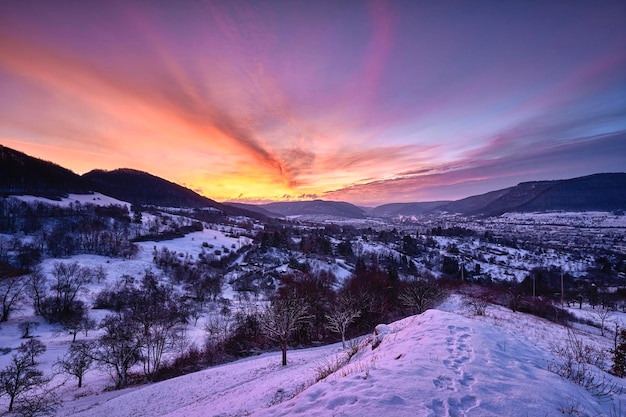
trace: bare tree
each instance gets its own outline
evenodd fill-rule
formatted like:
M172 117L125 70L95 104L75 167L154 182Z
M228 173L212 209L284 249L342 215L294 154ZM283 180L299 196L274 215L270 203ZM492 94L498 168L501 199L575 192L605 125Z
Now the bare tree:
M78 379L78 388L82 388L83 377L92 365L94 361L93 352L95 346L93 343L85 341L79 341L71 344L69 349L62 359L60 359L56 362L56 366L64 373L74 376Z
M15 415L21 417L41 417L54 415L57 408L62 405L62 401L55 391L56 387L50 387L48 383L35 387L28 391L27 395L23 395L18 398L15 404Z
M137 323L141 345L142 358L144 365L144 373L149 380L154 380L160 368L164 353L168 350L173 349L176 340L183 338L179 324L186 323L187 311L183 308L183 304L174 292L172 286L160 285L153 274L147 274L143 278L141 288L132 292L133 296L128 305L129 319Z
M85 313L85 306L83 302L77 299L77 295L84 290L87 284L92 281L93 272L89 267L81 267L78 262L68 263L56 262L52 271L52 279L46 296L39 300L39 306L40 314L50 322L63 322L74 319L76 317L82 317Z
M121 315L107 315L101 322L100 327L104 332L98 339L97 347L94 351L93 357L95 361L105 368L109 370L112 378L116 384L116 388L122 388L126 386L128 382L128 373L131 367L138 363L141 359L141 342L139 337L140 331L136 323Z
M342 341L342 348L346 348L346 341L345 337L348 326L357 318L361 315L361 311L352 305L354 304L345 296L339 299L335 307L331 309L329 313L325 315L328 322L327 327L332 331L340 334Z
M608 320L613 316L613 312L605 307L594 312L594 316L600 321L601 327L601 335L604 336L605 334L604 329L605 331L605 325Z
M29 342L24 342L18 349L18 353L14 354L9 365L0 371L0 396L7 395L9 398L9 404L8 411L12 413L15 402L18 397L23 396L32 389L46 384L49 380L45 378L42 371L36 368L36 362L33 355L34 353L26 344ZM43 351L38 351L37 355L43 354Z
M282 353L282 366L287 366L287 354L288 344L292 334L300 325L310 320L312 316L308 314L308 306L302 299L282 299L275 298L271 302L262 312L259 317L260 323L268 338L276 342L280 345Z
M93 271L93 275L97 282L98 283L99 283L104 280L106 280L107 276L106 272L103 266L102 265L98 265Z
M70 307L74 301L77 295L86 285L92 281L93 275L93 271L87 267L81 267L78 262L68 263L56 262L52 272L53 282L50 289L55 293L55 297L59 302L62 310Z
M231 329L232 324L233 320L230 314L224 311L221 311L216 314L209 315L205 321L205 329L209 336L212 342L216 344L220 344L224 342L228 336Z
M89 332L89 331L93 330L97 328L97 323L94 319L90 318L87 316L85 316L82 325L81 329L85 337L87 337Z
M33 305L36 315L43 315L42 305L42 301L46 294L48 289L47 286L47 279L45 275L41 266L36 266L28 276L27 279L27 286L28 292L30 296L33 300Z
M438 303L443 298L444 293L436 284L424 281L413 281L399 296L400 299L405 306L415 309L417 314L421 314Z
M96 321L92 319L86 314L80 315L71 316L67 319L62 322L64 330L73 336L72 342L75 342L77 336L79 332L83 331L86 337L89 330L92 330L96 328Z
M39 323L35 321L26 321L19 324L18 327L21 330L22 334L22 338L28 338L32 337L31 335L31 331L35 328L39 326Z
M45 352L47 349L44 343L36 339L31 338L27 341L22 343L17 349L20 354L25 358L30 359L30 364L34 366L36 365L36 358Z
M26 284L25 278L23 276L5 275L0 277L0 299L2 311L0 317L0 322L6 322L12 312L17 310L24 298L24 291Z

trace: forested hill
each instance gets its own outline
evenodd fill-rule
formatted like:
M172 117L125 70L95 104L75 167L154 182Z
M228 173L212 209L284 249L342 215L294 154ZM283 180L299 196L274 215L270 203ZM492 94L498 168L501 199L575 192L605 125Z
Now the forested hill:
M32 157L16 150L0 145L0 197L11 195L32 195L55 199L65 197L69 194L83 194L98 192L133 204L166 207L195 208L213 208L227 215L239 215L257 218L266 218L262 214L250 212L244 209L218 203L191 190L166 180L144 172L131 169L119 169L112 171L94 170L81 176L67 169L48 161Z
M125 168L111 171L97 170L90 171L82 176L91 184L94 190L110 196L133 204L166 207L195 208L212 208L218 210L227 215L239 215L257 218L265 218L262 214L256 213L216 202L189 189L161 178L142 171Z
M191 190L156 176L141 171L126 168L109 171L101 170L93 170L83 175L83 178L91 184L94 190L121 200L136 204L150 205L168 207L187 207L192 208L215 207L219 204Z
M21 152L0 145L0 196L6 196L11 194L24 195L35 195L55 199L71 193L85 193L91 190L87 183L77 174L56 164L29 156Z

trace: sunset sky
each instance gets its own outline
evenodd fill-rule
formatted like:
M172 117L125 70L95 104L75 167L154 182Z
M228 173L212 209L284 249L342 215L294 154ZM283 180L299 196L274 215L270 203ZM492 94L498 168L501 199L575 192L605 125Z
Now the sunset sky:
M460 198L517 184L522 181L569 178L597 172L626 172L626 4L623 0L433 1L209 1L165 0L137 1L1 0L0 5L0 144L84 173L92 169L136 168L182 184L218 201L237 200L252 202L321 198L365 205Z

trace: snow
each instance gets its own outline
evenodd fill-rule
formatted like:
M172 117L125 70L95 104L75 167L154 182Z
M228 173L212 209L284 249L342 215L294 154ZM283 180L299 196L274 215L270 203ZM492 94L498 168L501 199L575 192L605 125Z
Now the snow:
M85 404L83 409L65 407L58 415L69 412L76 417L98 416L135 417L168 416L190 416L246 415L259 407L267 406L285 396L293 395L293 391L310 382L316 363L338 349L337 345L320 348L288 352L289 366L281 368L279 354L271 353L212 368L208 370L166 381L139 389L132 390L95 406L91 404Z
M475 317L439 310L433 310L380 327L385 336L376 348L372 349L372 337L363 338L358 351L345 366L315 384L318 371L348 354L337 345L288 352L288 366L280 367L280 353L268 353L159 383L104 395L67 403L57 414L81 417L166 416L170 417L231 416L362 416L366 415L387 416L531 416L562 415L563 410L574 410L582 416L606 416L626 405L626 394L609 400L597 398L580 386L566 380L547 369L554 357L547 346L562 336L565 328L539 319L492 306L489 316ZM462 301L453 299L444 304L442 308L462 310Z
M437 309L396 322L377 326L376 334L349 343L346 351L339 345L288 351L288 366L280 367L280 353L267 353L162 382L115 391L104 391L111 383L109 375L101 369L90 370L85 377L85 386L77 390L75 379L70 379L58 390L65 402L56 416L104 417L143 416L193 417L206 416L317 416L521 416L572 415L593 417L622 415L626 408L626 393L601 398L548 370L555 360L554 348L566 343L569 328L490 304L486 316L474 316L460 295L453 295ZM241 235L236 227L216 226L169 241L137 243L140 249L135 259L126 260L92 255L79 255L66 259L47 259L41 265L48 274L56 262L75 262L90 267L104 266L108 277L101 282L90 285L83 299L91 300L98 291L118 285L123 274L139 278L148 270L158 270L152 261L153 250L166 247L182 256L196 257L202 253L234 251L251 244L251 239ZM481 271L496 277L524 278L540 258L569 271L590 260L573 260L551 249L539 254L472 239L463 240L436 236L440 256L452 256L481 266ZM0 326L0 347L15 349L21 342L18 323L36 319L40 324L33 333L48 346L39 366L50 375L54 362L65 353L71 342L71 336L62 333L59 326L47 324L26 307ZM582 324L572 325L582 341L605 353L613 347L613 322L626 323L626 314L615 312L605 326L606 336L602 336L599 329ZM563 213L546 215L506 214L502 221L514 220L532 226L546 224L577 225L578 215ZM60 201L28 196L15 197L25 201L37 201L68 206L72 203L107 205L128 204L96 193L88 195L71 195ZM316 269L329 269L342 281L351 275L350 267L340 258L333 262L304 258ZM378 243L359 240L356 246L359 254L400 255L395 249ZM626 216L598 213L586 226L626 227ZM577 316L595 323L599 320L596 311L587 306L582 309L568 309ZM205 336L201 323L187 329L192 342L200 344ZM594 372L621 386L623 382L595 368ZM235 301L236 293L225 284L223 295ZM319 381L320 372L336 365L337 370ZM12 354L0 355L0 369L7 365ZM100 320L107 311L91 310L89 315ZM158 220L157 216L143 213L144 224ZM484 253L487 259L467 258L470 253ZM55 375L55 385L64 382L64 375ZM446 248L453 245L459 246L456 255ZM4 400L0 400L0 411L4 411ZM236 263L243 263L243 251ZM611 365L605 359L604 369ZM97 337L95 330L88 338Z
M106 206L113 205L126 206L130 211L130 203L126 202L96 192L91 194L70 194L66 197L56 200L49 199L42 197L26 195L20 196L13 196L11 197L28 203L33 203L37 202L64 207L67 207L71 204L79 203L83 204L87 204L87 203L99 206Z
M562 225L580 227L611 227L626 228L626 215L608 212L588 211L586 212L558 212L512 213L506 213L499 217L507 223L516 222L522 222L530 224Z
M139 242L138 245L142 250L139 257L144 260L152 260L152 253L154 249L160 250L166 248L171 251L196 257L205 250L208 252L212 252L216 250L221 251L223 255L225 250L232 251L236 251L243 247L251 244L252 240L246 236L236 237L231 237L219 230L205 229L204 230L187 234L183 237L159 242L148 241L144 242Z

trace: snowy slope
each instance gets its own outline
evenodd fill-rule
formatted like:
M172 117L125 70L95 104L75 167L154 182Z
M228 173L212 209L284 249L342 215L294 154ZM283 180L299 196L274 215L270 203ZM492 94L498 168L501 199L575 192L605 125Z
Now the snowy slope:
M547 416L564 414L588 416L619 415L626 405L626 395L601 400L584 389L547 370L553 355L544 348L545 340L536 341L506 324L509 317L502 317L503 326L496 326L483 319L476 319L438 310L430 310L425 313L392 323L378 348L372 350L371 337L363 342L361 350L343 367L320 382L314 383L318 370L345 353L338 345L288 352L289 366L281 368L279 354L266 354L141 388L119 392L115 398L103 397L90 403L68 403L58 414L84 417L137 416L199 417L204 416L375 416L379 417L414 416ZM564 332L559 326L544 322L548 330L557 340ZM517 313L521 326L530 327L536 320ZM544 328L535 334L543 334Z
M70 194L66 197L62 198L59 200L53 200L42 197L25 195L23 196L13 196L13 198L29 203L39 202L63 207L67 207L71 204L79 203L84 204L92 204L98 206L105 206L114 205L125 206L130 210L131 204L96 192L91 194Z

